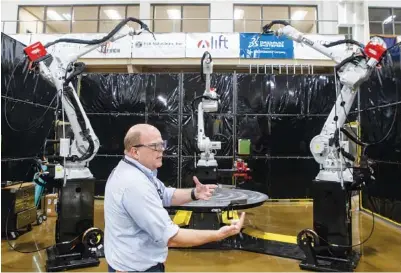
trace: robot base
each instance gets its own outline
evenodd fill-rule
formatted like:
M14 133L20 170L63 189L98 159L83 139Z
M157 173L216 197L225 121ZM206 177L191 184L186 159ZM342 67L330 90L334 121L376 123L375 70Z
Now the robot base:
M94 228L94 179L75 179L67 181L65 186L61 186L58 191L59 199L57 204L56 241L56 245L51 248L47 249L46 271L61 271L69 269L74 269L100 265L99 258L104 257L103 242L103 233L100 229Z
M357 265L359 261L360 257L360 253L353 252L351 256L347 259L343 259L332 257L318 256L312 253L313 251L312 247L310 247L311 251L307 256L307 258L302 261L299 265L300 269L306 270L322 272L353 272Z
M325 181L320 181L313 181L313 230L303 230L298 236L298 244L305 254L306 258L299 265L301 269L316 271L339 272L352 272L356 268L361 255L352 249L352 219L349 211L351 210L351 183L344 183L344 190L339 182Z
M196 167L196 171L195 174L200 181L205 184L212 183L217 183L218 175L218 170L216 166L205 166L199 165Z
M100 264L97 253L91 250L84 245L80 245L77 250L74 248L73 250L66 253L58 246L54 246L51 248L47 249L47 255L48 259L46 262L46 272L52 272L61 271L75 269L96 266Z

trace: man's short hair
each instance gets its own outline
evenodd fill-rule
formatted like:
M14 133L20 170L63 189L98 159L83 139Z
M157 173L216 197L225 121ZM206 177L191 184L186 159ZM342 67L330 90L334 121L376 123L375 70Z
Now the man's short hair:
M132 130L131 131L132 127L127 133L124 139L124 148L126 152L130 152L128 151L134 146L140 144L141 133L140 130Z
M125 152L129 152L130 149L134 146L140 144L142 133L146 134L150 131L155 130L159 131L158 130L155 126L148 124L136 124L129 129L124 139L124 146Z

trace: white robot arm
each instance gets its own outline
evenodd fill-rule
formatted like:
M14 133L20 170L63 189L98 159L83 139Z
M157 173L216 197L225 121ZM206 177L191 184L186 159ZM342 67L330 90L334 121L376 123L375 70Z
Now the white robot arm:
M135 18L127 18L117 25L115 29L106 36L101 39L88 41L75 39L63 38L43 46L39 41L25 48L24 50L34 68L50 83L56 88L58 95L61 99L63 110L63 114L65 113L70 124L74 137L73 141L65 137L59 139L60 143L59 161L63 160L55 165L54 176L55 179L81 179L94 178L88 167L89 162L92 160L98 151L100 144L98 139L84 110L77 94L71 82L73 79L84 71L84 64L76 62L79 58L101 46L103 44L111 41L115 41L128 35L137 35L146 30L150 32L146 24ZM87 44L78 53L68 57L60 56L55 56L47 53L46 48L60 42ZM128 21L137 22L141 27L140 31L131 29L125 26Z
M202 101L198 105L198 110L197 137L197 143L198 149L202 152L197 164L198 167L212 167L217 168L218 164L214 157L214 153L211 151L221 149L221 142L217 141L211 141L210 138L205 135L204 122L204 118L203 116L205 112L216 112L218 109L218 96L215 89L210 87L211 86L210 81L211 81L210 76L213 72L213 61L211 56L209 52L204 52L201 62L202 69L201 74L203 79L203 72L206 76L205 85L206 85L205 90L202 96Z
M361 84L368 79L372 72L380 61L386 49L384 41L379 38L372 39L365 47L359 43L352 40L344 40L325 45L314 42L306 38L304 34L300 32L284 21L275 21L263 27L263 33L271 33L270 28L275 24L283 24L284 26L274 33L277 35L283 35L299 43L306 45L330 58L336 62L340 81L343 87L338 95L335 103L319 135L315 136L310 143L310 149L315 160L321 165L321 169L315 180L338 182L353 182L352 170L347 169L347 159L348 163L353 161L352 156L346 152L345 143L341 143L339 135L341 128L345 122L358 90ZM338 56L329 48L342 43L351 43L357 45L363 49L348 57L347 55L342 56Z

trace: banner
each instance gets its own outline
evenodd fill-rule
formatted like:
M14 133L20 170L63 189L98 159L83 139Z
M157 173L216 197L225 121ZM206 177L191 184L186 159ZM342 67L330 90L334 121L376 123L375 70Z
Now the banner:
M299 43L294 41L294 59L310 59L327 60L331 60L331 59L307 45ZM312 34L308 34L304 37L314 42L323 44L332 42L345 39L345 35L326 35ZM341 44L330 48L330 51L334 52L335 55L347 57L346 56L348 50L346 44ZM351 54L351 51L348 52Z
M173 33L155 34L156 41L152 35L148 33L143 33L140 35L134 36L134 39L132 47L132 57L135 58L185 58L185 33Z
M240 58L269 59L292 59L294 55L294 46L292 40L284 36L278 37L274 35L267 34L261 35L258 33L240 33Z
M99 47L81 57L84 58L132 58L132 49L133 37L129 36L124 37L119 39L115 41L111 42L110 41L102 44ZM104 33L100 34L94 34L88 35L87 33L85 40L100 39L106 36L108 33Z
M188 58L201 58L205 51L209 51L213 58L238 58L239 54L239 33L186 33L186 45L185 56Z

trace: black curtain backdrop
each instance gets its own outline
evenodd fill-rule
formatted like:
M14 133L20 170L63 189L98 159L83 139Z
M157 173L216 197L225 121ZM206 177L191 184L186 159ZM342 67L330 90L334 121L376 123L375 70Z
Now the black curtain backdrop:
M220 168L231 168L237 156L237 143L240 138L251 139L251 156L244 157L252 171L253 180L243 187L267 193L270 198L309 198L311 194L311 184L319 169L309 150L310 140L319 133L336 99L336 80L334 75L296 75L242 74L234 73L212 74L212 84L221 98L218 112L204 114L206 135L213 139L222 141L222 148L216 155ZM159 170L159 178L168 185L179 187L190 187L194 185L192 179L196 157L196 116L192 111L192 100L203 93L204 87L199 73L140 73L136 74L84 74L80 82L80 99L96 133L100 140L101 146L97 155L91 163L90 168L98 182L96 189L98 195L103 195L105 181L123 153L123 139L126 132L133 124L148 123L157 127L168 142L168 146L162 166ZM385 65L360 88L360 112L357 98L349 116L350 121L355 120L360 114L362 138L363 142L374 142L380 140L392 128L387 138L379 144L368 146L367 154L375 160L376 182L367 186L363 192L363 206L400 222L401 178L401 116L400 95L401 78L399 56L389 54L385 59ZM22 133L13 131L6 123L5 116L12 126L19 129L24 128L43 115L55 94L54 89L37 75L27 73L26 62L14 67L21 61L23 45L2 33L2 155L2 180L32 180L32 173L25 174L30 169L31 159L40 152L45 137L51 135L56 104L52 104L37 127ZM224 177L219 183L231 183L230 177ZM10 82L10 76L16 70Z
M374 168L376 181L365 187L362 193L362 206L372 211L399 223L401 223L401 62L400 58L401 46L399 45L389 50L386 56L383 60L383 64L381 69L371 77L370 81L365 83L361 88L361 128L362 140L366 143L373 144L367 147L366 152L375 162Z

